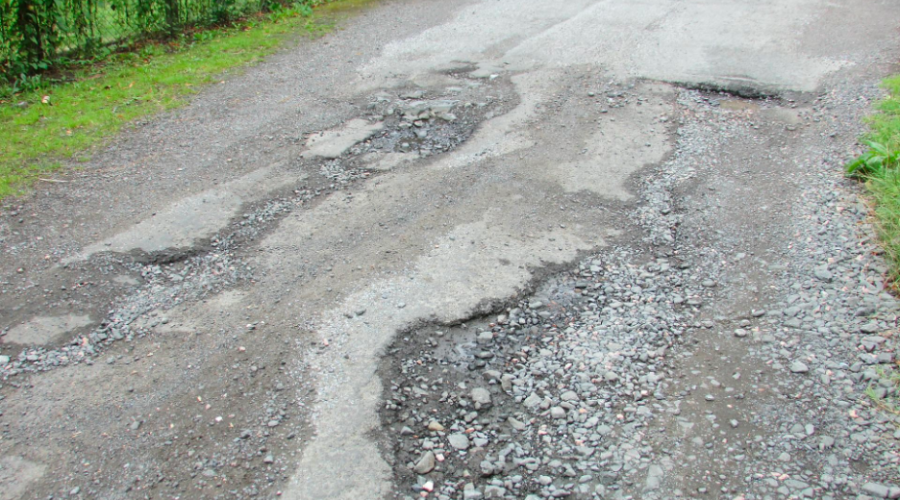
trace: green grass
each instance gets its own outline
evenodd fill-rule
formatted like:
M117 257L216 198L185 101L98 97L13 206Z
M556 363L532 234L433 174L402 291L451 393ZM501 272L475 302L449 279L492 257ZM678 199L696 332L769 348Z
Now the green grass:
M203 86L221 81L225 72L257 62L300 34L313 36L328 31L329 12L341 10L333 7L307 17L293 12L252 19L241 26L186 35L179 41L166 44L148 45L136 52L118 55L101 65L81 70L71 82L52 85L33 91L15 95L0 104L0 185L0 199L22 192L36 179L58 168L66 158L89 159L90 149L104 142L136 119L180 106ZM354 5L361 0L349 0Z
M895 414L900 414L900 396L898 396L898 389L900 389L900 373L895 366L879 366L876 370L878 377L866 388L865 393L868 398L878 407Z
M864 181L871 198L877 232L891 267L891 278L895 287L900 281L900 75L896 75L883 80L882 85L887 92L887 96L875 105L876 112L867 119L869 130L861 140L870 147L867 152L847 165L848 175Z

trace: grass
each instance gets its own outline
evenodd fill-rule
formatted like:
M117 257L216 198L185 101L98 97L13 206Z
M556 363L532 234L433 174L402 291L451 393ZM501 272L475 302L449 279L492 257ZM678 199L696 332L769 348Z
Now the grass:
M887 96L876 104L876 112L867 119L869 130L862 139L863 143L868 145L868 151L847 165L847 174L864 182L872 202L876 229L890 266L891 280L896 285L900 280L900 75L896 75L883 80L882 85L887 92Z
M80 70L72 81L51 85L32 91L14 95L5 101L0 100L0 188L0 199L24 192L33 181L57 169L68 159L88 160L90 148L103 143L137 119L180 106L204 86L221 81L224 72L257 62L300 33L311 37L330 30L329 20L346 9L360 6L369 0L340 0L323 6L309 17L297 12L286 12L248 20L240 26L196 33L166 44L150 44L137 51L118 55L103 64Z
M877 379L870 384L865 391L866 396L878 407L893 414L900 415L900 396L898 396L898 390L900 390L900 373L895 366L886 367L880 366L876 369L878 375Z

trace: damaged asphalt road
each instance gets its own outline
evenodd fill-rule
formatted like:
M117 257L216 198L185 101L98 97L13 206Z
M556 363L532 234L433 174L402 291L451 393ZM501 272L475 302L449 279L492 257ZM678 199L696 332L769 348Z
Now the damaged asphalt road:
M189 107L139 125L53 185L39 185L28 198L6 201L0 228L0 499L39 498L579 498L900 498L897 418L876 403L898 391L878 374L896 361L898 301L885 290L884 267L866 220L867 208L840 173L877 88L898 53L893 34L900 7L888 2L782 2L578 1L552 6L531 0L385 2L345 21L340 32L299 45L202 93Z

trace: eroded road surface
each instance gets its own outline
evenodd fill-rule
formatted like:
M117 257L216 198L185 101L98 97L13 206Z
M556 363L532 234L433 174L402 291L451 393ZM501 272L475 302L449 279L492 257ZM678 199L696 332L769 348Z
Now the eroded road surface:
M898 301L885 290L885 271L857 187L840 175L881 79L897 59L900 4L894 1L506 0L464 1L387 1L343 20L340 31L300 44L205 91L186 108L139 125L53 183L42 183L26 198L5 201L0 233L0 499L38 498L539 499L562 498L900 498L897 417L878 403L898 390L881 378L896 362Z

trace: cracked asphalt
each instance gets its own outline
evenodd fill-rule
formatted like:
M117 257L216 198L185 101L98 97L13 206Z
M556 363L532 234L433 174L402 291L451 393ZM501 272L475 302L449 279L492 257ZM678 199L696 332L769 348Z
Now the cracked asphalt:
M0 500L34 498L456 498L900 498L897 417L885 403L898 389L884 378L896 366L898 303L885 284L885 268L856 185L841 176L842 163L856 151L861 120L897 60L900 5L890 1L580 0L553 5L535 0L393 0L359 11L322 39L299 42L264 62L203 91L185 108L138 124L52 183L40 183L29 196L4 201L0 226Z

